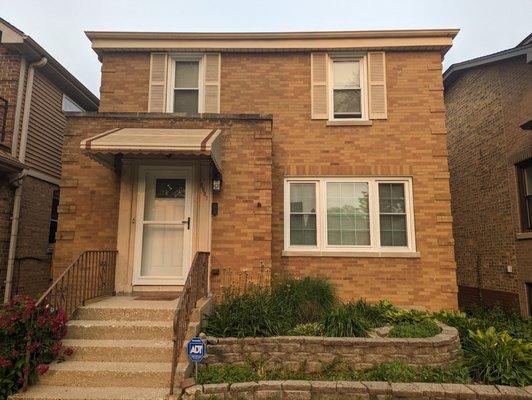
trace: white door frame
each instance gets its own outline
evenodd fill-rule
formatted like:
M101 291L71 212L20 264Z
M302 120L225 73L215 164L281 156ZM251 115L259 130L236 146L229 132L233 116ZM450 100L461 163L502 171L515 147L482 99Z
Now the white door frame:
M181 285L185 283L192 260L192 234L194 227L194 223L195 175L195 169L193 166L157 165L141 165L138 169L138 181L135 242L134 257L133 285ZM178 278L171 276L141 276L142 252L143 237L146 176L147 172L159 172L164 175L169 172L176 173L180 173L186 178L185 213L185 219L190 216L190 229L184 229L183 244L183 276Z

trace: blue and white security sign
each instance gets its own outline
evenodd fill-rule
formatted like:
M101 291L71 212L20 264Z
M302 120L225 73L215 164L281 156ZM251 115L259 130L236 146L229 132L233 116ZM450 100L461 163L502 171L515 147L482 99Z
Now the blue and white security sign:
M187 344L187 354L190 360L195 363L201 362L206 355L206 344L201 338L197 337L193 337Z

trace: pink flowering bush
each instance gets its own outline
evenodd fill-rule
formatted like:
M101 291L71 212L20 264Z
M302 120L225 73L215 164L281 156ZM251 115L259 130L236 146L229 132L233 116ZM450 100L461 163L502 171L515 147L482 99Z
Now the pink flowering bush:
M72 354L72 349L64 348L61 341L66 334L66 325L67 319L63 310L54 309L49 306L36 306L35 300L27 296L17 296L8 303L0 307L0 399L6 399L9 394L16 393L23 385L25 368L29 368L29 383L33 383L38 375L42 375L48 371L48 364L56 359L60 360ZM30 353L29 367L25 364L26 350Z

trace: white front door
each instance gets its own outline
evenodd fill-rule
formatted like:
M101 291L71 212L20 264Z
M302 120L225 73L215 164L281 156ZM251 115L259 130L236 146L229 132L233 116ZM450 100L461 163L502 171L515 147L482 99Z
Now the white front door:
M183 284L187 276L191 260L191 250L193 174L192 168L182 167L156 167L140 166L139 171L136 230L135 267L133 284L142 285L170 285Z

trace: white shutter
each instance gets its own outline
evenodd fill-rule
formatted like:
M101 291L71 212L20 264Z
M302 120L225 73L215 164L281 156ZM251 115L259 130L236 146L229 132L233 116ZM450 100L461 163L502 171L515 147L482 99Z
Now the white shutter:
M204 95L203 93L204 102L203 113L220 113L220 80L221 58L221 53L207 53L204 57Z
M369 119L387 119L386 71L385 60L385 52L368 52L368 75L369 97Z
M150 70L148 110L150 112L166 112L166 96L167 62L167 53L151 53Z
M327 69L328 57L326 53L311 53L311 119L328 119L328 78Z

